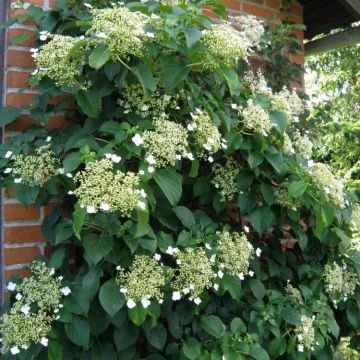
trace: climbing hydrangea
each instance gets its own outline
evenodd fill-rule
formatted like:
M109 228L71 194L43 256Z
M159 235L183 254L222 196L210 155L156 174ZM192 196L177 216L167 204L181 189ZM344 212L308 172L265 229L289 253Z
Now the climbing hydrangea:
M100 9L95 9L91 10L93 17L92 25L87 34L92 34L105 44L108 46L112 60L128 60L130 56L140 57L143 53L144 49L144 43L150 39L146 34L144 27L149 18L144 14L133 12L126 8L119 5L112 8Z
M18 354L22 349L26 349L33 343L40 343L44 346L48 346L48 341L47 336L51 329L52 322L57 319L58 315L56 315L63 306L61 302L62 296L66 296L72 291L67 287L62 287L61 283L62 277L55 277L55 270L47 267L44 262L34 261L30 267L32 274L30 277L24 279L21 284L15 284L11 282L8 285L8 290L16 293L15 298L16 300L9 313L4 314L0 319L0 332L3 336L2 341L3 346L1 351L6 352L10 349L11 353L14 355Z
M221 201L228 201L233 199L235 195L239 192L239 187L236 181L236 177L239 173L240 167L239 163L232 157L228 157L224 166L218 163L214 164L212 168L214 176L211 182L215 187L215 188L219 189L219 193L221 197Z
M290 281L288 281L286 288L285 286L285 291L293 301L297 304L304 304L304 301L300 291L298 289L291 285Z
M137 206L143 207L144 203L140 201L142 192L138 188L140 181L139 176L132 172L124 173L120 171L113 172L113 162L109 159L103 159L103 160L91 162L86 165L85 170L78 173L74 178L76 182L79 182L79 186L73 192L78 198L81 206L86 208L88 213L95 213L99 211L111 212L119 210L123 216L130 216L133 209Z
M301 323L295 327L295 332L297 340L297 348L299 352L304 352L305 350L309 351L313 351L315 348L316 341L315 340L315 334L313 324L314 319L311 317L302 314L301 319Z
M150 304L152 299L156 299L161 303L163 300L163 296L162 287L165 285L166 277L163 269L156 259L150 257L145 255L136 255L132 264L128 270L122 269L118 272L116 279L117 284L127 300L127 306L131 308L135 307L137 303L141 302L142 306L146 309Z
M286 155L290 155L294 154L295 150L294 149L293 144L288 134L286 133L284 133L282 148L283 153Z
M261 38L264 34L264 28L260 20L254 16L247 15L245 16L238 16L234 17L230 16L229 19L232 26L240 32L238 36L242 37L243 43L245 48L254 47L258 46L261 40Z
M358 277L354 270L348 267L345 263L341 266L335 262L334 263L325 265L323 274L325 285L325 289L329 297L336 306L338 302L345 301L350 297L354 295L356 287L358 281Z
M297 199L290 198L288 192L288 184L289 183L285 182L280 185L280 187L276 188L274 192L275 199L275 203L283 207L284 208L288 208L294 210L298 209L302 205L301 200Z
M242 118L243 123L245 128L253 131L262 135L267 136L271 128L271 124L269 115L260 105L256 104L250 99L247 103L247 105L245 108L241 107L238 107L239 114Z
M60 163L55 157L55 155L51 149L50 145L48 144L35 149L35 155L18 155L12 157L13 162L12 172L15 177L15 182L25 184L31 186L44 186L56 173L56 166Z
M298 117L305 109L304 104L296 92L291 93L285 86L281 91L270 96L271 101L274 109L282 112L287 115L288 120L292 120L294 117Z
M207 52L204 55L203 63L205 68L212 70L218 68L220 62L228 66L233 66L236 61L241 59L245 59L247 55L247 48L248 42L243 40L244 39L240 32L227 24L213 24L211 29L203 31L202 43L203 42L207 48Z
M175 95L163 94L158 88L151 97L145 97L143 89L140 84L130 84L132 85L125 84L121 90L121 96L118 103L125 108L125 113L129 113L133 112L144 118L149 116L157 118L168 118L166 111L171 109L176 110L180 109L178 103L182 97L182 91Z
M213 154L219 150L223 146L227 147L221 138L221 135L217 127L213 123L208 113L204 112L197 108L194 113L191 113L192 121L188 123L187 127L189 131L191 131L194 141L196 149L196 154L201 157L205 157L205 154L209 155Z
M345 202L343 189L343 185L334 175L331 171L328 166L322 163L316 163L310 168L310 172L312 175L315 183L321 192L322 191L324 193L326 198L332 201L336 205L341 208L345 207Z
M75 50L70 51L81 39L68 36L58 35L53 35L51 40L40 48L40 53L34 50L33 55L37 68L34 74L40 79L46 76L54 80L58 86L67 85L75 85L77 76L81 75L81 67L84 63L85 59L85 53L82 47L80 47Z
M307 135L301 135L299 131L298 131L294 133L293 145L297 152L302 155L305 159L310 159L312 156L313 149L313 145L311 141Z
M220 239L217 246L217 251L219 263L220 268L228 272L229 274L239 276L240 279L243 279L245 274L246 276L249 272L249 261L254 252L253 246L251 244L248 240L245 234L240 234L236 232L230 232L225 230L221 232L216 232Z
M358 204L353 204L353 207L351 216L349 220L350 229L356 234L356 233L360 233L360 205Z
M155 131L145 131L143 137L144 143L143 145L146 150L146 155L145 159L152 164L156 167L164 167L168 165L175 166L176 161L189 154L187 137L188 135L187 130L181 125L171 121L158 119L154 121Z
M175 291L173 293L173 300L178 300L182 297L180 296L189 294L189 298L197 304L201 303L200 296L204 290L210 288L212 285L214 276L210 260L208 258L203 248L186 248L183 252L177 251L173 253L179 266L178 270L175 272L176 276L172 286Z

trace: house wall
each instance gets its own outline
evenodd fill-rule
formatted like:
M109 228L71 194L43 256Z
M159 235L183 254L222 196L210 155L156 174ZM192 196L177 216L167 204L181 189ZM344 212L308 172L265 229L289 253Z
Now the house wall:
M1 201L2 205L2 244L1 248L3 262L1 271L4 287L12 275L24 276L28 273L25 268L36 255L44 254L44 240L41 233L41 223L48 209L32 207L25 208L15 200L11 193L7 194L3 192ZM28 89L18 94L19 89L25 87L28 76L33 71L34 63L29 51L34 41L29 39L15 46L11 46L11 40L22 33L35 34L35 28L31 25L16 24L7 30L4 56L5 62L5 79L3 97L3 105L19 107L25 105L36 95L36 91ZM280 12L281 0L223 0L227 6L230 14L251 14L264 19L283 19ZM3 141L21 131L34 122L25 112L18 120L6 127L3 133ZM294 1L291 8L291 15L289 19L297 23L302 23L303 19L301 5ZM26 0L30 2L48 9L55 6L56 0ZM52 117L49 122L49 128L55 128L61 126L64 122L63 118L58 115ZM8 17L17 14L22 11L11 9L11 3L16 3L12 0L8 2ZM304 58L300 54L294 61L302 63ZM303 36L302 32L297 32L298 37L302 40Z

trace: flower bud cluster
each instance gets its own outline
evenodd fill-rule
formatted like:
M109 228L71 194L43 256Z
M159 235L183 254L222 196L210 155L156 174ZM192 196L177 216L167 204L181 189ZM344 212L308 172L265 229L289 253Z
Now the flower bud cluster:
M227 24L213 24L211 29L203 31L202 41L208 49L204 56L203 63L205 69L213 70L219 67L219 63L225 64L227 67L234 66L235 62L241 59L245 59L247 56L247 51L248 41L244 41L244 36L237 30Z
M102 42L108 46L112 59L116 61L120 59L124 60L128 60L130 56L142 57L144 50L144 43L150 40L143 29L149 18L144 14L130 11L129 9L120 5L118 6L115 5L113 8L97 9L90 10L93 15L92 25L87 34L91 34L98 38Z
M77 174L73 179L80 184L73 192L79 199L80 206L85 207L88 213L95 213L99 211L112 212L119 210L123 216L129 217L133 209L137 206L143 207L144 203L140 200L142 196L141 192L138 188L140 181L139 176L132 172L124 173L118 170L114 172L113 167L113 161L109 159L101 159L103 160L87 163L85 169Z
M312 352L315 348L316 341L315 337L315 333L313 325L314 317L310 317L305 315L301 315L301 323L295 327L295 332L297 340L297 348L299 352L303 352L307 350Z
M288 295L296 304L300 304L303 305L304 303L304 301L301 293L298 289L291 285L290 281L288 280L287 286L285 287L285 291Z
M148 117L161 118L168 118L166 111L172 109L178 110L179 108L178 102L180 101L183 96L182 91L175 95L164 94L158 90L155 90L154 94L150 97L145 97L143 89L140 84L130 84L132 85L125 84L122 88L121 97L117 103L125 108L124 112L129 113L133 112L138 115L144 118Z
M249 15L237 16L236 17L230 16L229 19L233 27L239 31L242 38L246 47L247 48L256 47L260 44L261 38L264 34L264 28L260 20L254 16Z
M247 104L246 108L238 107L238 112L242 119L245 128L251 130L264 136L268 136L271 129L271 124L269 115L260 105L256 104L250 99Z
M55 270L48 268L43 262L35 261L29 266L33 274L29 277L24 279L21 284L17 284L10 282L7 287L9 291L16 293L15 298L16 300L9 312L4 314L0 319L0 332L3 336L2 341L3 346L2 351L7 353L8 349L14 355L18 354L22 349L26 349L33 343L40 343L44 346L48 346L48 341L47 336L51 329L52 322L58 318L57 314L63 306L61 302L62 296L66 296L72 291L67 287L62 287L61 283L62 277L55 277Z
M192 120L187 126L188 130L191 131L191 134L194 140L194 144L196 148L196 154L201 157L205 157L207 155L211 155L217 152L221 147L225 148L226 146L225 142L221 139L221 135L217 127L213 123L208 113L203 111L197 108L194 113L191 113Z
M331 201L340 208L344 208L345 204L344 192L343 191L343 185L341 181L337 179L326 164L321 163L317 162L319 163L314 163L310 170L311 175L312 173L314 183L318 187L320 191L324 193L326 198Z
M215 187L215 188L219 189L219 193L221 197L221 201L225 202L233 199L234 197L240 190L238 185L236 182L236 177L240 170L240 165L235 159L231 157L227 157L225 165L217 163L213 165L212 169L214 176L211 182Z
M285 86L281 91L271 96L270 97L274 110L280 111L286 114L288 119L291 120L295 117L297 117L305 110L304 104L296 92L290 93L288 89Z
M135 307L137 303L141 303L144 308L146 308L151 304L151 300L155 299L161 303L163 300L163 294L162 289L165 284L166 278L164 270L161 264L154 258L144 255L136 255L132 264L128 270L122 269L120 268L116 278L116 282L127 301L127 306L131 308Z
M68 36L58 35L53 35L51 40L40 48L39 53L35 48L33 54L37 68L37 70L32 74L36 75L40 79L46 76L54 80L58 86L69 85L76 85L76 79L81 73L81 67L85 61L85 53L82 47L72 50L72 49L81 39Z
M155 131L144 131L143 138L144 141L143 146L146 150L146 159L152 159L155 167L175 166L176 161L186 156L189 152L188 141L187 142L188 131L181 125L171 121L159 119L154 121Z
M311 159L313 150L313 144L307 135L301 135L299 131L296 131L293 136L293 144L296 151L306 159Z
M335 262L331 264L326 264L324 268L323 276L325 284L325 290L333 304L337 307L337 303L342 301L345 302L347 301L349 297L353 296L359 279L357 273L353 269L349 268L345 262L341 266Z
M288 193L288 182L283 182L280 187L276 188L274 192L275 199L275 203L279 205L284 208L288 208L291 209L295 211L299 208L300 208L302 204L300 199L296 199L290 198L290 197Z
M31 186L38 186L43 187L56 173L56 167L59 163L55 156L49 144L40 147L36 149L34 155L18 155L11 158L14 161L12 169L12 172L15 178L15 183L22 183Z
M352 211L351 215L349 219L349 224L351 231L356 234L360 234L360 204L355 203L352 207Z
M248 240L245 234L240 234L236 232L231 232L223 230L222 232L216 232L220 239L217 246L217 252L219 264L220 268L226 271L231 275L237 276L241 279L249 273L249 261L254 253L254 248Z
M283 140L282 148L282 152L286 155L293 155L295 152L292 141L287 133L284 133Z

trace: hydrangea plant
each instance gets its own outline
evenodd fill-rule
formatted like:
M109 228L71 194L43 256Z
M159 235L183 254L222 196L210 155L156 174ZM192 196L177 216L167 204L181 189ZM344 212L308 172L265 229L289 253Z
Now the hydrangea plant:
M53 209L44 219L41 229L49 247L51 271L34 264L33 270L40 279L26 278L11 300L10 310L1 319L4 359L17 355L22 359L210 359L330 359L341 336L353 336L360 328L359 295L360 254L356 235L359 231L359 209L351 205L351 194L345 193L341 182L326 164L316 163L311 159L311 139L300 128L306 114L304 103L296 92L278 85L273 88L274 77L253 67L254 54L263 54L270 41L262 23L251 16L226 18L224 5L213 1L147 1L110 4L106 1L83 2L58 0L58 10L46 11L31 5L18 21L34 20L39 27L39 38L32 53L37 66L28 83L41 93L27 109L39 122L0 147L2 183L5 188L15 187L14 196L24 204L51 205ZM67 127L51 131L46 127L52 113L69 109ZM17 109L3 109L7 123L19 114ZM60 280L52 278L56 270L61 272L69 287L60 287ZM202 11L204 5L209 13L219 15L216 23ZM63 95L55 106L49 99ZM10 282L8 290L17 290L17 286ZM351 346L359 346L356 336ZM61 294L68 296L60 304Z

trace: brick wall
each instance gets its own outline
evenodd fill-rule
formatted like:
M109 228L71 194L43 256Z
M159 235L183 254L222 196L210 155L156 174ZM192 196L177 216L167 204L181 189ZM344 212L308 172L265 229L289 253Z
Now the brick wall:
M24 275L28 272L23 268L36 256L44 253L44 245L41 230L41 223L46 211L31 206L26 209L9 194L3 193L2 198L3 215L2 224L2 244L3 264L2 275L4 285L12 275ZM26 81L35 66L29 52L34 39L29 39L15 46L11 46L11 40L22 33L35 34L35 28L30 25L21 25L17 24L7 31L6 37L5 66L5 76L4 101L5 105L20 106L26 104L36 95L36 91L28 89L19 94L18 90L26 85ZM280 0L223 0L232 15L244 13L254 15L264 19L273 18L283 19L280 13ZM18 120L6 127L3 141L35 122L25 112ZM297 23L302 23L302 7L295 1L291 7L292 13L289 19ZM56 0L26 0L31 3L42 6L46 9L54 6ZM64 119L58 115L51 118L48 127L53 128L63 124ZM8 1L9 15L17 13L22 10L11 10L11 3L15 3L15 0ZM303 57L299 56L293 60L303 64ZM298 37L303 40L303 33L297 32Z

